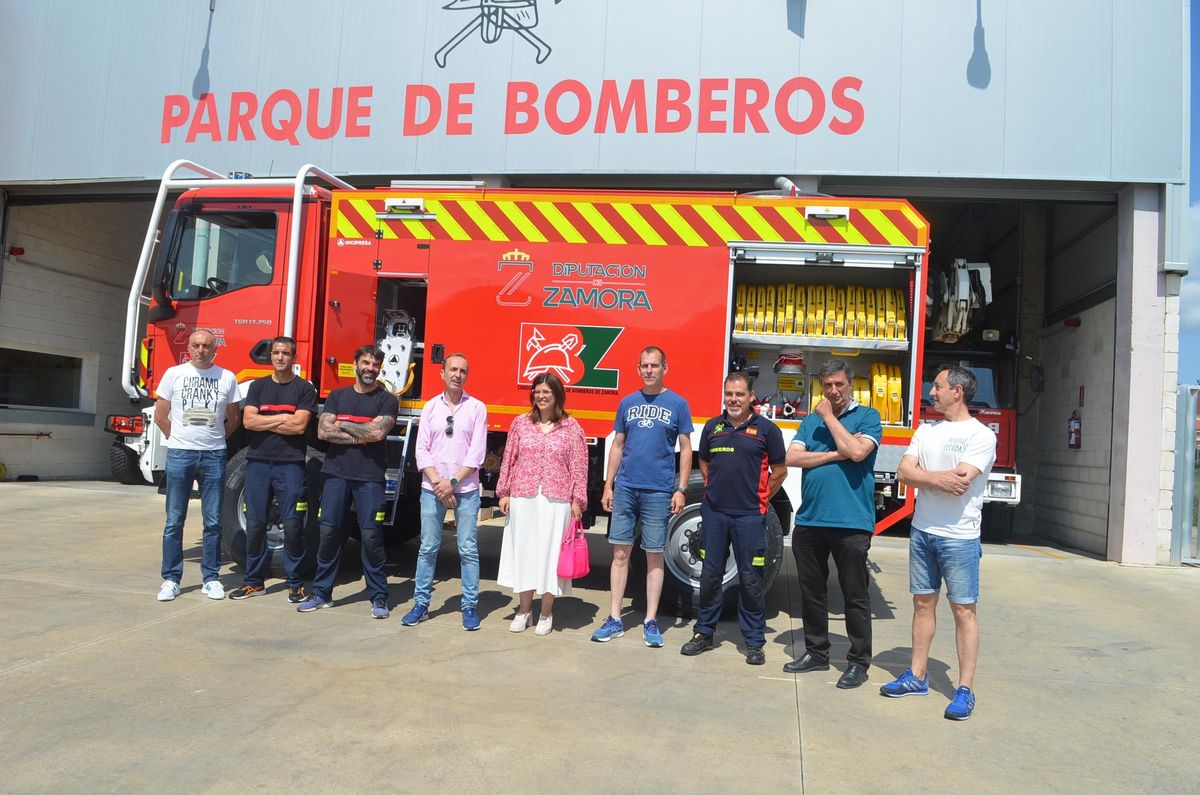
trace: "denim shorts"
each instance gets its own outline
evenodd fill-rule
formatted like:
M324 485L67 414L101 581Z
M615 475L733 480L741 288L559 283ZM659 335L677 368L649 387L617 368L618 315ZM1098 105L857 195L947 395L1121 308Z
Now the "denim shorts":
M979 538L967 539L955 539L938 536L913 528L910 534L910 559L909 564L910 592L914 594L935 594L939 592L942 580L946 582L947 596L950 602L957 604L972 604L978 602L980 587L980 559L982 555L982 546Z
M665 548L672 493L630 488L618 484L614 486L613 505L609 526L608 540L611 544L632 545L640 523L642 549L648 552L662 552Z

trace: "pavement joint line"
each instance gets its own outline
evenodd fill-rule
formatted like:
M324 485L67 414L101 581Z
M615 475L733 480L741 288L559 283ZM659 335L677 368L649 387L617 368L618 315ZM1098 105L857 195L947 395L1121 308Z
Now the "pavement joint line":
M190 608L129 627L113 633L48 654L36 659L23 662L0 670L0 677L6 676L11 673L35 664L43 663L79 650L93 646L140 630L204 608L206 606L201 604Z

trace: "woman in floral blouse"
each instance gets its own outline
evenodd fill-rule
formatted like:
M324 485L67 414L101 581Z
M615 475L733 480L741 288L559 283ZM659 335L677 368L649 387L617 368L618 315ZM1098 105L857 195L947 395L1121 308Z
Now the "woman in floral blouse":
M496 491L501 511L509 517L503 535L497 583L512 588L519 596L519 606L509 630L520 633L532 623L532 605L535 592L542 595L540 616L534 633L545 636L552 630L554 597L570 594L571 580L557 577L557 565L563 533L572 517L579 518L586 506L587 456L582 426L564 411L565 393L563 382L555 375L548 373L537 376L532 382L531 413L514 418L510 428Z

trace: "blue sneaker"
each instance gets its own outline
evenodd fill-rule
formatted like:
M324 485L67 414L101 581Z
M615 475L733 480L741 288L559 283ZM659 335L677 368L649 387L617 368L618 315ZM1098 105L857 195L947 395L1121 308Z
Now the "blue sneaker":
M591 640L597 642L607 642L615 638L623 637L624 632L622 623L619 619L609 616L602 625L591 635Z
M401 620L402 625L407 626L415 626L427 617L428 609L428 605L420 603L415 603L411 609Z
M298 612L312 612L324 608L332 606L332 601L324 599L313 593L296 607Z
M954 698L943 714L946 719L961 721L966 720L971 717L975 704L975 697L970 687L961 686L956 689Z
M921 679L917 678L910 670L906 670L903 674L893 681L880 687L880 694L887 697L896 698L913 695L928 695L929 691L928 684L928 677Z
M643 623L643 635L645 646L652 648L658 648L663 646L663 636L660 631L656 619L651 619Z
M466 607L462 609L462 626L465 631L474 631L479 629L481 624L476 608L472 607Z
M385 597L377 597L373 602L371 612L371 617L375 619L385 619L389 617L390 611L387 606Z

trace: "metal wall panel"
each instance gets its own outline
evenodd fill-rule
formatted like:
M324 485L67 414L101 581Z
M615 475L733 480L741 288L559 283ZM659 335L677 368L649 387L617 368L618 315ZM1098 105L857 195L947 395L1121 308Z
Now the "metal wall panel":
M1036 0L1014 0L1009 3L1008 38L1017 48L1017 57L1010 57L1007 66L1004 153L1004 171L1015 176L1032 176L1051 172L1063 177L1084 179L1096 176L1098 170L1111 173L1109 166L1113 115L1111 88L1113 27L1112 0L1057 0L1051 4Z
M718 0L532 1L493 7L492 0L272 0L184 4L137 0L85 4L66 0L0 0L0 98L7 120L0 128L0 183L156 177L173 158L185 157L220 168L282 175L310 161L344 174L663 173L778 173L1150 181L1182 181L1186 123L1182 98L1187 6L1177 0L1125 3L1118 0L867 0L731 3ZM259 108L291 91L302 106L295 142L270 139L260 113L248 122L254 140L230 140L235 92L250 92ZM597 107L607 79L624 97L636 80L646 87L648 130L596 131ZM661 80L685 80L691 119L679 132L655 131L655 90ZM547 122L545 102L556 86L582 86L592 107L585 123L567 132ZM429 85L443 102L441 123L423 135L406 128L406 94ZM521 80L537 85L539 122L529 132L505 128L510 89ZM761 111L767 131L734 130L739 85L764 85L770 94ZM334 90L342 91L341 123L333 137L309 133L304 112L310 90L319 91L316 123L329 123ZM468 104L460 130L446 129L450 85L461 84ZM348 134L346 96L359 89L365 135ZM808 119L815 100L825 106L800 130L777 115L776 98L795 82L780 108L794 120ZM161 140L169 111L181 109L187 116ZM558 110L569 121L577 107L569 91ZM701 113L699 94L715 85L710 112ZM288 117L286 101L269 122Z

